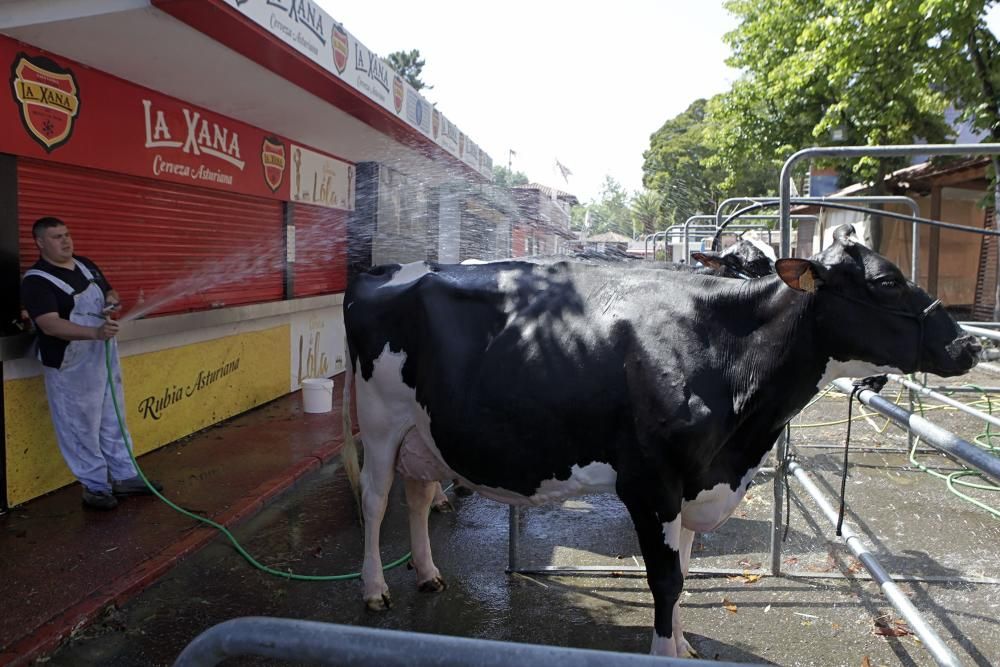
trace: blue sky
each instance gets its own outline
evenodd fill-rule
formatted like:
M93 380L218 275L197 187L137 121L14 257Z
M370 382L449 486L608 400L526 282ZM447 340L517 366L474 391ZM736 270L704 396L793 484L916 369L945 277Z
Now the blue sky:
M641 188L642 152L648 147L650 134L696 99L725 91L738 74L723 64L728 52L721 36L737 24L716 0L620 0L613 2L546 0L508 0L491 3L446 0L426 2L340 2L317 0L320 5L366 46L383 56L393 51L418 48L427 62L422 79L435 87L424 95L494 158L494 163L507 164L509 148L516 151L511 166L535 181L572 192L584 202L596 197L607 174L631 191ZM573 172L566 183L554 167L557 159Z

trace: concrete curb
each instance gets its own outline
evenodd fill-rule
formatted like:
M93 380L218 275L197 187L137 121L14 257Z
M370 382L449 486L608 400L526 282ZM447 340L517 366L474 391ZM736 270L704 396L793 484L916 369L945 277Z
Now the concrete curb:
M218 535L218 531L209 526L195 528L178 541L76 604L57 614L30 633L10 645L0 656L0 665L14 667L28 664L55 651L67 638L96 621L111 606L119 607L160 579L181 560L202 548ZM228 528L235 527L261 510L267 503L286 491L302 478L329 462L340 453L342 441L338 439L329 441L274 479L266 481L244 496L236 499L229 508L210 519Z

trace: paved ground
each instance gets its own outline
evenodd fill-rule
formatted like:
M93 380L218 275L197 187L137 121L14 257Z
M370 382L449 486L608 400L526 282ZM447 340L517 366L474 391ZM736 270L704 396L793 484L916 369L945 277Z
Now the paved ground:
M366 613L360 601L360 583L295 583L257 573L220 539L183 562L167 576L121 608L109 610L99 622L80 632L48 661L54 665L166 665L204 628L239 615L268 615L461 636L643 653L649 649L652 606L643 578L634 575L572 576L507 575L507 508L478 497L458 499L456 513L432 517L432 544L449 589L438 595L416 593L412 573L400 567L387 575L396 605L388 614ZM790 531L782 555L783 569L794 576L777 578L734 575L690 578L682 602L689 640L704 658L784 665L878 665L932 665L932 659L871 582L859 578L860 566L793 480ZM941 481L915 468L898 448L906 441L891 428L883 434L856 423L848 488L849 518L889 571L931 579L901 586L963 664L985 666L1000 662L1000 585L980 581L999 576L1000 522L949 492ZM251 552L271 566L311 574L351 573L360 567L361 539L344 477L335 462L321 467L235 532ZM520 564L634 565L642 560L623 508L611 497L585 497L559 507L527 510L522 523ZM693 566L752 570L766 564L772 485L765 475L733 519L715 534L697 536ZM831 395L800 417L794 434L800 458L832 500L838 492L844 425L822 425L846 417L846 400ZM388 559L406 552L405 507L397 488L383 532L383 553ZM935 416L971 438L983 429L950 412ZM935 455L921 455L919 459L953 471L956 466Z
M95 620L108 605L119 605L169 571L176 562L211 541L217 531L199 527L152 497L128 498L114 512L95 512L81 508L80 487L74 484L15 508L0 517L0 633L0 665L23 663L54 650L65 637ZM320 415L302 414L300 397L295 393L142 457L141 464L149 475L165 484L168 496L181 505L225 525L233 525L260 511L264 504L339 451L341 422L339 411Z

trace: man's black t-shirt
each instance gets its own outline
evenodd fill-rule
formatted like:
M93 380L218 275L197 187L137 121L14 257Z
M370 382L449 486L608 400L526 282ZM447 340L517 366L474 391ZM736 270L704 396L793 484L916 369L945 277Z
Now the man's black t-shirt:
M68 319L74 305L74 298L45 278L38 276L28 276L21 283L21 302L33 321L45 313L56 312L62 319ZM48 273L65 282L78 294L87 289L90 283L79 268L69 269L56 266L40 258L31 268ZM46 366L57 368L61 366L68 341L46 335L36 324L37 337L42 363ZM91 273L95 281L105 294L112 289L99 268L90 259L80 256L75 256Z

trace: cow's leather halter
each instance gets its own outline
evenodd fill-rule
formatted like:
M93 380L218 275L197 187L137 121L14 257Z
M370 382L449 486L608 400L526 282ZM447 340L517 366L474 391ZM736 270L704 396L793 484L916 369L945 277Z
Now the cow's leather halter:
M840 508L836 529L836 535L841 536L845 510L845 501L847 470L852 418L851 407L858 392L864 389L869 389L878 393L886 383L886 376L879 375L854 380L853 389L848 401L847 435L846 433L843 471L841 483ZM921 370L921 353L923 346L926 318L942 303L940 299L936 299L928 306L919 313L915 313L900 309L881 307L866 301L832 290L830 293L849 301L863 305L870 308L876 308L882 313L887 313L909 319L915 320L918 326L918 344L916 350L915 373ZM789 507L786 511L786 536L787 526Z
M919 372L923 370L921 366L921 353L923 346L925 330L925 320L932 312L942 304L941 299L936 299L928 306L920 312L916 313L901 309L884 307L835 291L830 291L829 293L843 299L871 308L875 308L881 313L886 313L900 317L915 320L918 326L918 342L913 372Z

